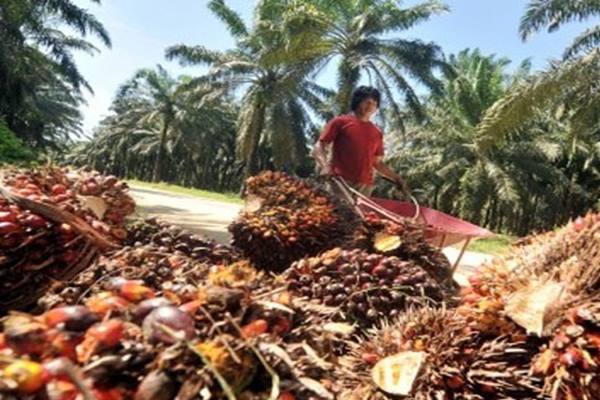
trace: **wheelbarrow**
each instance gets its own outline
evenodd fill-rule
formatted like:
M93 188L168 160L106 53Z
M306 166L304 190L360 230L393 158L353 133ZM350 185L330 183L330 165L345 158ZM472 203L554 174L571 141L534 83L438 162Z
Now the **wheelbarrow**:
M416 199L411 195L410 202L372 197L367 197L347 184L343 178L337 176L331 178L334 185L353 206L358 214L364 218L365 212L375 212L383 218L400 223L407 218L423 223L425 227L425 236L427 241L440 249L464 241L458 257L452 266L453 275L471 241L476 238L481 238L493 236L493 232L468 222L433 209L419 205Z

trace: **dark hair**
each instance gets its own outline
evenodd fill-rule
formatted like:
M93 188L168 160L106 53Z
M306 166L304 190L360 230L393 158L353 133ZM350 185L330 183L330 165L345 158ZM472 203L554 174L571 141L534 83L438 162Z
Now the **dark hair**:
M381 106L380 105L381 97L379 90L373 87L367 86L359 86L353 91L351 101L351 110L354 111L357 109L359 104L364 100L368 98L373 98L377 103L377 107Z

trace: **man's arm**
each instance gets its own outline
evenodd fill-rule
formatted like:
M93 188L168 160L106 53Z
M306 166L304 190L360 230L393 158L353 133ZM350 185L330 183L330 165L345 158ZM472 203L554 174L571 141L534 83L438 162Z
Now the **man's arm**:
M332 167L333 143L326 143L318 140L315 145L311 154L315 160L319 169L320 175L330 175L332 172Z
M334 118L328 122L315 145L311 154L316 161L320 175L331 175L333 171L332 163L333 155L333 145L339 133L341 120L338 118Z
M376 159L374 167L378 173L387 178L393 181L402 191L404 195L408 198L410 198L411 194L409 189L406 183L403 178L383 162L383 157L379 155Z

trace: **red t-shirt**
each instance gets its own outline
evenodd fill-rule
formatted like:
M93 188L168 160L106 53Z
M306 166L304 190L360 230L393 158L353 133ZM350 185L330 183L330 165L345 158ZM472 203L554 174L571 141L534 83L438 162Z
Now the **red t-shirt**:
M383 137L379 128L371 122L364 122L352 115L341 115L331 120L326 126L319 139L322 143L333 143L333 172L351 182L360 184L373 185L373 171L376 157L383 155Z

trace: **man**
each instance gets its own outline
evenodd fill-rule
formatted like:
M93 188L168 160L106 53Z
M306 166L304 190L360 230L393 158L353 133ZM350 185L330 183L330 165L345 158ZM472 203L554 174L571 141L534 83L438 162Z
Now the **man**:
M352 93L351 106L352 113L338 116L329 121L314 148L313 155L320 169L321 175L333 175L342 177L353 187L368 197L373 189L373 169L396 184L403 192L405 196L410 196L407 185L401 177L383 162L384 151L382 134L379 128L369 120L379 108L381 96L379 91L373 87L361 86Z

